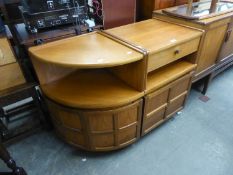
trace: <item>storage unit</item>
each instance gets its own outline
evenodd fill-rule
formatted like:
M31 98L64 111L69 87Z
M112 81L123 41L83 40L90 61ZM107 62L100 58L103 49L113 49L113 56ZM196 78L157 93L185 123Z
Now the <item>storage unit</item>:
M139 4L138 2L140 8L139 9L139 18L140 20L151 19L153 11L156 10L162 9L179 5L186 4L188 3L188 0L139 0ZM194 2L198 1L199 0L194 0Z
M161 117L164 122L184 106L185 100L189 91L191 78L196 66L196 54L202 34L202 32L157 20L148 20L140 23L115 28L107 31L97 32L81 36L74 37L30 48L29 50L31 58L49 107L57 133L67 142L80 148L92 151L107 151L122 148L138 140L141 136L148 132L152 125L157 125L158 120L161 123L157 116ZM169 35L161 36L165 32L169 32ZM162 99L160 103L156 105L158 99ZM150 113L156 116L150 118ZM160 25L160 29L155 27Z
M231 45L232 44L231 25L232 18L233 12L226 13L216 16L205 18L206 19L189 20L168 15L159 10L160 11L154 11L153 17L156 19L160 19L165 21L169 21L177 24L202 30L204 31L204 35L202 40L198 54L197 70L195 74L194 82L204 77L213 73L217 69L221 67L225 64L227 64L232 61L231 56L232 52ZM179 8L175 7L171 9Z

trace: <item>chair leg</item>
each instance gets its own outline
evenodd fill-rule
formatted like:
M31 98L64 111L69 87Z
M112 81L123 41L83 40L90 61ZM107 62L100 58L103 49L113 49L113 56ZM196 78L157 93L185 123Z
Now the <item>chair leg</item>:
M0 157L12 171L12 175L27 175L27 174L23 168L19 167L18 168L15 162L11 157L9 153L2 143L0 143Z

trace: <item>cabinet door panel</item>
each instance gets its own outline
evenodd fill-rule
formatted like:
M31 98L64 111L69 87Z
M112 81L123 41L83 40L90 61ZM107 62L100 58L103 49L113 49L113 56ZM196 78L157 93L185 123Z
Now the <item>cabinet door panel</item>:
M219 57L219 61L221 61L228 57L229 56L233 54L233 28L232 28L228 30L226 34L224 42L222 46L222 47Z
M169 90L170 89L166 88L158 91L156 91L150 94L145 97L145 104L143 122L142 135L143 135L147 133L157 126L163 121L165 113L165 110L167 105Z
M200 73L200 72L204 71L212 66L217 63L216 62L218 57L219 50L220 52L221 45L224 39L225 34L227 30L227 25L228 24L224 25L214 28L207 32L206 37L205 35L205 40L203 44L199 60L198 59L198 64L196 73Z
M185 93L183 94L182 94L178 97L175 99L171 101L170 102L168 105L166 113L166 118L169 118L177 112L183 108L185 101L186 96L187 94Z

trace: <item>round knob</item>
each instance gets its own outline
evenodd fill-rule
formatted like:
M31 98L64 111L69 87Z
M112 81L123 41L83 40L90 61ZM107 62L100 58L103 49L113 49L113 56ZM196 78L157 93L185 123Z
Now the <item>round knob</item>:
M174 53L176 55L180 53L180 50L178 49L176 49Z

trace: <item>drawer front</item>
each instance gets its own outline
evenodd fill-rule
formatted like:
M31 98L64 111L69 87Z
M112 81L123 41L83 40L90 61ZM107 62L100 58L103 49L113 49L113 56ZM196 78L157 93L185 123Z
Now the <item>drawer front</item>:
M158 53L153 54L149 55L148 64L148 72L150 72L163 66L167 64L175 61L198 50L199 42L200 42L200 38L197 38L195 39L184 43L167 49Z

